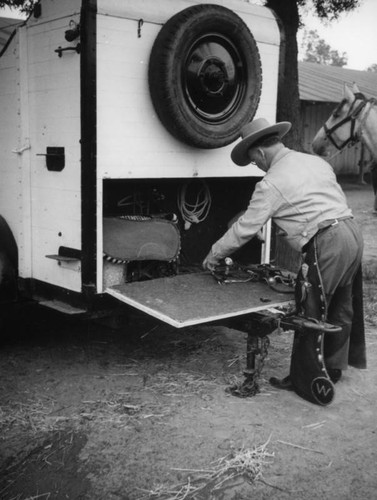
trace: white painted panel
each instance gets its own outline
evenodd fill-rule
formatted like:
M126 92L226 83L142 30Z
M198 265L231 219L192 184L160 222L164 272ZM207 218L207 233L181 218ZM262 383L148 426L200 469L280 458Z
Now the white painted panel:
M17 149L20 160L22 173L22 192L20 197L20 201L22 217L20 236L18 241L19 271L20 276L26 278L30 277L32 273L32 239L31 216L31 192L30 188L31 172L31 157L30 134L29 109L28 63L27 60L28 54L27 31L25 28L19 30L20 45L19 62L20 84L20 104L19 108L20 118L20 125L19 144Z
M262 62L262 90L259 108L256 116L264 116L266 108L268 117L273 116L272 120L275 120L277 97L278 75L279 67L278 63L279 59L279 47L271 45L259 44L259 50Z
M81 291L81 277L77 267L61 267L56 260L48 259L46 255L57 254L60 246L66 246L81 249L81 232L75 229L81 225L81 203L80 193L63 189L58 185L54 190L35 185L32 190L33 195L32 204L32 230L33 252L32 256L33 264L33 277L38 276L39 280L76 291Z
M17 78L17 74L15 68L2 67L0 71L1 78L0 79L0 94L3 96L9 95L10 96L14 95L18 82ZM11 103L7 103L4 99L4 105L8 105L10 108Z
M32 247L32 273L31 277L54 285L77 291L81 291L81 275L77 268L68 268L58 265L57 260L47 259L46 255L57 254L60 246L64 246L81 249L81 186L80 111L80 56L75 52L65 52L60 58L55 51L59 46L69 46L63 35L68 26L69 18L62 16L48 23L44 17L28 25L28 69L30 140L30 163ZM47 170L45 157L46 147L65 147L65 167L60 173ZM52 2L49 6L49 15L58 15L63 3ZM69 0L70 5L78 3ZM55 14L52 3L57 8ZM64 9L65 15L71 12ZM42 12L46 12L42 3ZM77 42L71 42L74 47Z
M147 78L149 55L161 25L144 21L141 38L137 36L137 24L134 19L127 19L127 9L131 7L130 2L103 4L103 13L115 12L118 17L99 15L97 19L98 33L97 58L97 138L98 178L194 177L217 177L260 176L261 172L256 167L238 168L230 159L230 152L234 145L214 150L204 150L188 146L171 136L162 125L156 114L150 98ZM272 122L275 122L278 70L279 46L260 42L258 45L262 62L263 82L260 104L256 116L263 116ZM177 9L176 3L159 2L158 12L169 11L169 18ZM255 18L249 13L239 13L248 25L255 24ZM277 29L275 19L266 17L270 21L269 29L273 30ZM256 10L265 14L265 9ZM144 9L148 2L142 2ZM152 3L148 3L154 12Z
M22 174L20 157L11 150L19 148L21 139L20 136L20 86L18 66L19 54L19 37L17 33L4 54L0 59L0 180L0 214L5 218L11 229L18 245L22 231Z
M152 0L139 0L136 2L133 0L98 0L98 12L105 15L131 19L135 21L142 19L147 22L158 24L163 24L171 17L178 12L184 9L200 3L198 0L162 0L158 1ZM246 15L251 15L248 23L257 41L273 44L279 44L280 36L279 31L274 16L270 10L260 6L248 3L243 0L213 0L209 3L220 5L236 12L242 17Z
M72 239L72 229L66 229L79 223L81 217L80 192L66 189L63 189L59 184L53 188L51 187L45 188L39 185L33 187L33 195L34 219L38 219L38 226L52 229L60 239L55 239L55 245L59 245L72 246L73 242L66 241L66 238ZM62 237L57 234L63 232L64 239L64 243L60 242ZM79 239L75 241L76 246L81 243ZM64 210L64 217L61 216L62 212L62 206Z
M33 232L33 238L37 244L34 249L38 253L38 257L33 259L33 275L38 277L39 280L52 284L66 288L70 290L80 292L81 290L81 276L80 269L75 262L71 268L64 266L60 266L56 260L46 257L47 255L56 254L57 247L56 230L38 226L32 228ZM59 244L64 245L64 241L62 238ZM71 238L66 239L71 242Z

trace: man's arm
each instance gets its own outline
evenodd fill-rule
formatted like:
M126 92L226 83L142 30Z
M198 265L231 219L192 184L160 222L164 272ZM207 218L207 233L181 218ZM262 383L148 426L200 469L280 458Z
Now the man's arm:
M271 217L276 210L279 202L276 190L272 188L266 181L263 180L257 184L249 205L246 211L212 247L209 253L203 263L203 268L211 270L224 258L230 255L249 241L254 237Z

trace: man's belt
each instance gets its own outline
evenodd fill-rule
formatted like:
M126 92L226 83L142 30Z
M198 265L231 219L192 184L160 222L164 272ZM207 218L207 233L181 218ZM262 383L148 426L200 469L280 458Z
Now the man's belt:
M353 219L353 215L347 215L349 216L345 216L333 219L328 219L323 221L318 224L318 229L316 233L313 236L302 248L302 252L306 252L309 246L313 241L316 236L326 230L339 224L340 221L343 221L349 219Z
M319 223L318 226L318 230L316 234L317 234L331 227L338 225L340 221L343 221L348 219L352 219L353 218L352 214L347 216L340 217L338 218L325 220Z

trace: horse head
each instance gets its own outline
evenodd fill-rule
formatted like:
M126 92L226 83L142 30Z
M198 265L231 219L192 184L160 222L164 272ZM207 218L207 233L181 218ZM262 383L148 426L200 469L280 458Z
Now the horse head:
M333 111L330 116L314 137L312 144L313 152L321 156L328 157L342 150L345 146L354 144L361 138L358 134L359 130L359 118L368 101L365 97L359 90L356 84L353 84L352 90L347 84L344 84L343 98Z

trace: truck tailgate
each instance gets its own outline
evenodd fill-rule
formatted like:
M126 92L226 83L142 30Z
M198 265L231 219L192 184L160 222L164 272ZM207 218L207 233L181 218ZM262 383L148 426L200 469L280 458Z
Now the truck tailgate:
M105 292L120 300L177 328L215 321L242 315L273 307L284 306L294 303L294 293L278 293L262 282L228 283L219 285L209 273L183 274L165 278L128 283L107 288Z

